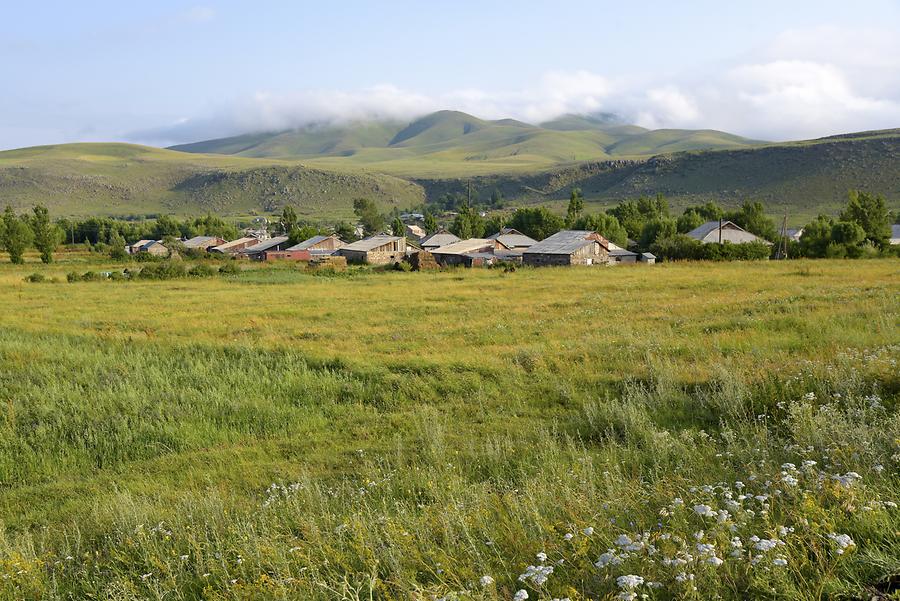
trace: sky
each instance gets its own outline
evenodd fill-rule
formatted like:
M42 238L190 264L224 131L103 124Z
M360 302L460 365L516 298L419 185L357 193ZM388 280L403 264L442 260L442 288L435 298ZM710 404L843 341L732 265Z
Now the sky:
M565 113L614 113L626 121L647 127L712 128L765 140L802 139L855 131L900 127L900 0L757 0L609 1L605 0L507 1L342 1L105 2L4 2L0 9L0 149L79 141L123 141L161 146L252 132L279 130L311 124L382 118L405 120L439 109L462 110L483 118L515 118L536 124Z

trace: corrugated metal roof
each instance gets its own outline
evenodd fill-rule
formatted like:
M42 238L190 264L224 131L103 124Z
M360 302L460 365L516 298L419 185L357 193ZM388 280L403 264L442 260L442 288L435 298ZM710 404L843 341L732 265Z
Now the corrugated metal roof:
M489 239L467 239L443 246L431 250L432 254L463 254L475 252L487 248L493 249L494 245L494 241Z
M510 248L523 247L527 248L532 246L538 242L531 237L518 233L510 233L508 234L500 234L495 239L506 247Z
M331 235L317 235L310 238L288 248L286 250L292 251L293 250L306 250L315 245L328 239L332 237Z
M721 223L721 237L723 242L740 243L757 242L770 243L756 236L730 221L724 220ZM685 235L705 243L715 243L719 241L719 221L709 221L689 232Z
M220 239L218 237L210 236L196 236L184 241L183 244L186 248L195 248L200 247L205 245L208 246L212 242L216 242Z
M252 254L265 251L284 243L290 239L286 236L280 236L278 237L274 237L252 246L247 247L244 252L248 254Z
M418 243L424 247L439 247L455 243L461 241L461 239L453 234L445 230L440 230L420 240Z
M596 242L590 238L596 232L579 230L563 230L535 244L522 253L526 255L533 254L561 254L568 255L577 251L587 245Z
M377 235L353 243L343 247L339 250L358 251L368 252L379 247L393 242L403 240L399 237L383 235Z
M217 246L213 247L214 250L226 250L233 247L245 244L252 242L259 242L257 238L251 237L244 237L232 241L226 242Z

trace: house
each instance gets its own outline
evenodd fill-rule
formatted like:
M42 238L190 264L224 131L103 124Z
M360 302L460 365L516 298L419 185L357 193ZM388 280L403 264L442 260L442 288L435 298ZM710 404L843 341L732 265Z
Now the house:
M500 231L488 237L488 239L497 240L508 249L513 250L523 251L537 243L537 241L512 228L502 228Z
M656 260L656 256L654 254L647 252L640 254L639 261L648 264L655 264Z
M335 234L329 235L318 235L303 241L286 249L288 251L307 251L311 254L324 255L330 255L347 244Z
M415 239L416 240L420 240L427 236L427 232L420 226L415 224L405 224L405 233L406 237Z
M239 254L254 260L266 260L268 251L280 251L285 249L288 244L289 237L285 236L277 236L269 239L243 249Z
M161 241L155 240L141 240L130 246L129 250L130 254L145 253L156 256L169 256L169 249L165 247Z
M889 245L900 245L900 224L895 224L891 226L891 235L889 241Z
M482 259L485 254L493 256L498 244L496 240L486 239L476 239L461 240L438 248L431 249L431 253L438 264L442 266L461 265L472 266L472 254L480 254Z
M185 240L182 243L185 249L193 249L207 251L212 248L226 242L223 238L212 236L195 236L195 237Z
M434 233L426 236L419 241L422 248L428 251L461 241L461 239L445 229L441 229Z
M378 265L382 264L397 263L403 260L406 255L406 238L386 235L377 235L343 246L336 253L347 258L348 262L366 263Z
M523 261L526 265L537 266L564 265L583 265L606 264L609 259L608 241L598 233L592 231L574 230L563 230L533 245L523 252Z
M621 247L610 241L608 242L609 264L612 265L623 263L635 263L638 261L639 257L638 253L630 251Z
M771 243L747 231L730 221L725 220L721 221L710 221L694 229L687 233L688 236L705 244L728 242L736 244L757 242L761 242L770 245Z
M248 247L258 244L260 241L257 237L248 236L220 244L209 249L209 252L213 253L228 254L237 254Z

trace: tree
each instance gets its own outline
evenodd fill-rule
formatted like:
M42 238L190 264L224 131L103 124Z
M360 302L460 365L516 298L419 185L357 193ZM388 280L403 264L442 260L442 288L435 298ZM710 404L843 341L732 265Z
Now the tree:
M42 262L46 264L52 262L53 258L53 253L59 245L63 237L63 233L59 227L51 222L48 209L42 205L38 205L33 208L33 215L31 218L30 223L33 234L34 245L40 253Z
M505 215L501 213L494 213L485 221L484 230L485 234L491 235L499 232L506 227L507 219Z
M865 233L865 239L878 247L883 248L888 245L891 232L889 215L884 198L859 191L850 191L848 205L840 215L840 221L857 223Z
M212 236L219 237L228 240L233 240L239 237L239 232L236 226L218 217L208 214L206 216L193 219L192 228L198 233L195 235Z
M427 208L424 213L424 229L428 234L432 234L438 231L439 227L436 219L433 213Z
M287 234L289 238L288 244L293 245L298 244L321 233L319 229L308 224L304 225L295 224Z
M746 230L769 241L774 242L780 237L774 221L765 215L764 206L759 202L755 202L747 201L743 203L738 211L727 214L726 218Z
M392 235L400 237L405 235L405 225L399 217L395 217L391 224Z
M586 230L595 231L614 243L624 248L627 247L628 235L625 229L614 216L606 213L600 213L593 215L586 215L575 221L572 227L578 230Z
M639 244L641 248L649 248L656 240L660 239L674 237L677 233L677 228L676 221L670 217L664 216L656 216L647 221L642 230L639 240Z
M683 234L691 231L709 220L705 219L700 213L692 210L686 210L677 220L677 232Z
M663 195L659 194L655 198L641 197L636 201L632 200L625 201L607 212L616 217L619 222L626 230L629 237L636 239L640 237L646 223L650 220L656 218L669 218L668 202Z
M490 197L490 201L491 207L496 208L502 208L504 202L504 198L502 193L499 188L494 188L492 192Z
M516 210L509 222L508 227L515 229L537 240L541 240L563 229L564 225L563 219L554 214L544 207L534 207L532 208L520 208Z
M340 222L334 227L334 232L339 238L345 242L353 242L358 239L355 230L352 225L346 222Z
M567 211L566 223L571 227L581 216L584 210L584 198L581 189L576 187L571 190Z
M459 208L459 210L449 230L461 239L476 238L481 238L485 233L485 223L479 212L465 201Z
M364 236L370 236L379 233L384 229L385 225L384 217L380 214L376 205L371 199L363 198L358 198L353 201L354 212L358 218L363 227Z
M10 257L11 262L15 264L20 264L24 263L24 252L32 242L33 236L33 232L28 223L16 215L11 206L7 206L3 215L3 234L2 245Z
M296 212L292 206L286 205L282 210L280 221L280 226L281 232L288 235L294 228L298 227L298 218Z
M157 217L152 233L152 237L159 240L169 237L176 238L182 235L180 224L175 218L165 215Z
M110 258L117 260L123 260L127 258L128 254L125 247L127 245L125 240L118 231L115 230L109 241L110 247Z
M817 258L824 257L831 240L832 229L834 225L833 219L824 215L819 215L816 219L809 223L803 228L803 232L800 239L800 252L804 257Z

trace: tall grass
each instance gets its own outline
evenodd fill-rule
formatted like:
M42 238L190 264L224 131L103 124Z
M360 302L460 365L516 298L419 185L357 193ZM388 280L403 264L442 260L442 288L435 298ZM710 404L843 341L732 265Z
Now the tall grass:
M532 599L673 598L770 598L813 599L885 595L900 570L900 448L898 310L895 262L819 262L808 277L794 278L795 265L706 265L600 270L581 269L439 274L381 273L331 279L278 269L278 285L263 285L266 271L222 279L163 282L23 283L21 267L0 269L0 519L0 597L14 599L510 599L521 589Z

